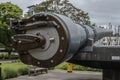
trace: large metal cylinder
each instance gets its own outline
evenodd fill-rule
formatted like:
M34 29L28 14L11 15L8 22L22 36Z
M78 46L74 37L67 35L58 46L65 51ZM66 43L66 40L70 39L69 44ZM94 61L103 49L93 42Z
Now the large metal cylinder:
M85 47L88 43L88 40L93 40L93 42L94 42L105 36L110 36L111 32L112 33L110 30L106 30L98 28L91 27L86 25L77 24L67 17L59 14L51 13L40 13L34 15L28 19L27 19L16 21L13 22L13 27L16 31L17 33L16 35L12 37L13 41L13 46L20 55L20 59L25 63L27 64L31 64L43 67L52 67L57 65L64 61L66 61L70 60L73 56L79 52L80 52L80 49Z

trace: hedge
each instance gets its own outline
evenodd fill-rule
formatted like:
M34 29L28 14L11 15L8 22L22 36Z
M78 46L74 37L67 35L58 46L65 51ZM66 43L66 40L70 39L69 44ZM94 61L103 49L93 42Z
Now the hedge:
M87 67L82 66L73 64L72 68L73 66L73 70L82 71L101 71L101 69L99 69ZM67 70L68 63L66 62L64 62L59 65L54 68L56 69L60 69Z
M0 59L5 60L5 59L9 59L8 53L6 52L1 52L0 55ZM16 53L12 52L10 58L11 59L19 59L19 55Z
M3 63L1 67L2 67L2 76L3 80L5 79L12 78L16 77L20 75L24 75L28 74L28 70L27 65L24 64L20 62L18 63Z

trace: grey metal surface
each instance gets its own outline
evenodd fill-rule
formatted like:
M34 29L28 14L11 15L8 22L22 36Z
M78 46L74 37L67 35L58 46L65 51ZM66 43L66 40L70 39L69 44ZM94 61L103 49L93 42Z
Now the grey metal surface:
M35 58L39 60L45 60L49 59L54 56L58 49L60 44L59 41L59 36L57 30L56 31L55 27L51 27L53 26L49 27L45 27L38 29L40 28L36 29L29 30L25 33L27 34L36 35L38 33L40 33L43 37L44 35L44 37L46 41L46 45L45 43L44 49L39 48L35 49L33 49L29 50L29 53Z
M65 27L67 30L67 32L69 36L68 35L69 41L68 51L69 55L71 53L74 54L77 50L78 52L79 47L80 47L86 42L87 38L85 28L83 28L84 26L74 23L71 19L65 16L57 14L54 15L57 16L62 22L65 26L62 27Z
M103 70L103 80L120 80L120 70Z
M113 31L109 29L104 29L96 27L94 27L95 33L95 41L96 41L104 37L108 37L112 36L112 33Z

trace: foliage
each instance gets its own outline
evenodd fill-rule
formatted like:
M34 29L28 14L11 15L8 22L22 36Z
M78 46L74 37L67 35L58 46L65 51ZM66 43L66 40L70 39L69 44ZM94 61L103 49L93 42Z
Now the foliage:
M11 45L11 37L14 33L13 30L10 30L4 27L5 28L1 28L0 26L0 43L2 43L7 51L11 51L12 50Z
M16 77L20 75L23 75L28 74L28 70L27 65L26 65L22 63L3 63L2 66L2 77L3 79Z
M0 53L0 59L8 59L8 54L4 53Z
M67 64L68 66L67 62L64 62L55 67L55 69L60 69L67 70Z
M14 77L18 76L18 75L17 71L8 67L4 69L5 77L6 79L10 78L14 78Z
M88 15L88 13L86 13L82 10L78 8L77 8L68 1L70 0L48 0L44 1L42 3L38 4L37 3L34 9L36 13L41 12L53 12L64 15L69 17L74 21L78 23L89 25L91 25L90 19Z
M0 44L0 48L3 48L4 46L1 42Z
M26 67L24 68L22 68L18 69L18 71L20 75L24 75L28 74L28 68Z
M0 43L2 43L5 47L8 52L11 52L12 51L11 42L11 37L14 33L14 31L9 29L8 26L9 28L9 19L11 18L15 18L15 19L19 18L22 14L22 10L16 5L15 5L10 2L5 2L7 3L0 3Z
M82 66L73 64L72 68L73 66L73 70L84 71L100 71L102 70L98 69L87 67ZM55 69L60 69L67 70L68 63L66 62L63 63L55 67Z
M5 52L1 52L0 55L0 59L6 60L4 59L9 59L9 55ZM10 56L12 61L14 59L19 59L19 57L18 53L16 53L12 52Z
M9 24L5 22L7 22L9 18L18 18L22 15L22 11L18 6L11 3L11 2L8 2L4 3L0 3L0 19L3 25L3 23L6 24L4 23Z
M5 74L2 70L1 75L2 80L5 80Z

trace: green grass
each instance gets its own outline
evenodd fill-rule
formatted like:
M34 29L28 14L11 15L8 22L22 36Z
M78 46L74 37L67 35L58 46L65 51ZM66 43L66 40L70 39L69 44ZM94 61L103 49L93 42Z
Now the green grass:
M72 68L73 66L73 70L82 71L102 71L99 69L87 67L82 66L73 64ZM66 62L64 62L59 65L54 68L56 69L60 69L67 70L68 63Z
M27 65L24 64L20 62L21 63L4 63L1 65L2 69L2 74L3 80L9 78L18 77L16 76L28 74L28 70Z

